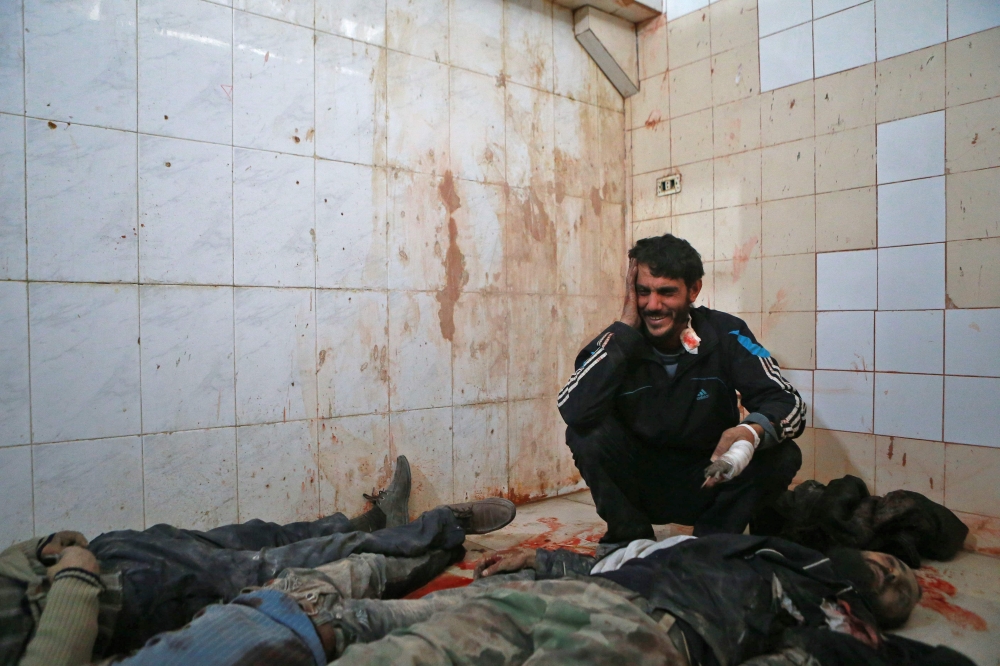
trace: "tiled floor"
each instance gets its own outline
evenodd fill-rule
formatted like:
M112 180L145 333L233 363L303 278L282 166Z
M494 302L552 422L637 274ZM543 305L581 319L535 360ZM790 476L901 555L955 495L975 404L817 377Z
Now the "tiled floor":
M980 666L1000 666L1000 643L996 633L1000 628L1000 559L963 551L952 562L927 564L918 573L925 593L906 626L896 633L932 644L945 644L967 655ZM464 585L470 582L475 563L487 552L517 547L568 548L591 553L604 530L604 524L596 514L589 491L584 491L519 506L517 517L509 527L492 534L472 537L466 541L467 554L464 560L410 597L417 597L435 590ZM659 538L690 531L688 527L664 526L656 530Z

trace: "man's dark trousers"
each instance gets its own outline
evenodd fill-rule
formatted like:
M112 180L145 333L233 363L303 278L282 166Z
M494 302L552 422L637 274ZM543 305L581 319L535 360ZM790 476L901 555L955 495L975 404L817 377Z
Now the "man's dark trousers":
M745 470L733 480L718 484L713 488L702 488L712 452L650 447L633 436L614 415L607 415L598 426L584 431L567 428L567 443L573 454L576 465L591 491L598 513L609 527L601 543L620 543L638 539L654 539L652 524L675 523L694 526L694 535L699 536L715 533L742 533L759 509L773 501L788 487L801 465L801 451L794 441L786 440L768 449L759 449Z
M395 557L418 557L433 551L457 551L466 536L450 508L439 507L425 513L406 525L369 532L353 531L349 519L339 513L314 521L281 525L255 520L205 531L183 530L162 523L141 532L128 530L102 534L90 543L90 549L105 568L115 568L123 571L122 609L116 618L114 633L106 654L124 653L140 647L156 633L178 629L208 604L231 601L244 587L263 586L285 568L313 568L358 553L372 553Z

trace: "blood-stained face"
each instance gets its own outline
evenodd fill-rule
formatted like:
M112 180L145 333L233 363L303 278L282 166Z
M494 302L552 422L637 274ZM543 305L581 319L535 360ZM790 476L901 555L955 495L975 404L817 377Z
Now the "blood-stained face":
M904 563L894 556L874 551L862 551L862 557L874 575L874 590L883 608L889 615L907 617L920 598L921 591L914 572Z
M654 339L666 339L681 332L688 324L691 305L697 298L702 286L700 278L690 289L682 279L652 276L647 264L639 264L636 285L637 304L640 315L649 335Z

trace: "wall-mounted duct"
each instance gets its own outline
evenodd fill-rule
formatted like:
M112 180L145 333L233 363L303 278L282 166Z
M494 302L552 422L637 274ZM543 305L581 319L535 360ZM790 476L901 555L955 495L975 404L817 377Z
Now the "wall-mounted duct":
M639 91L637 47L635 28L633 23L595 8L589 6L578 9L574 14L575 34L577 39L624 98L630 97Z

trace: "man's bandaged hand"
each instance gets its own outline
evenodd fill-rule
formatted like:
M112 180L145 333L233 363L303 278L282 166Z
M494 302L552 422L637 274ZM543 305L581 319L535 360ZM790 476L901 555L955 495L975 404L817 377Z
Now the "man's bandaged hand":
M754 451L754 444L745 440L737 441L705 470L706 480L702 487L712 487L720 482L728 481L740 474L746 467L752 458Z

